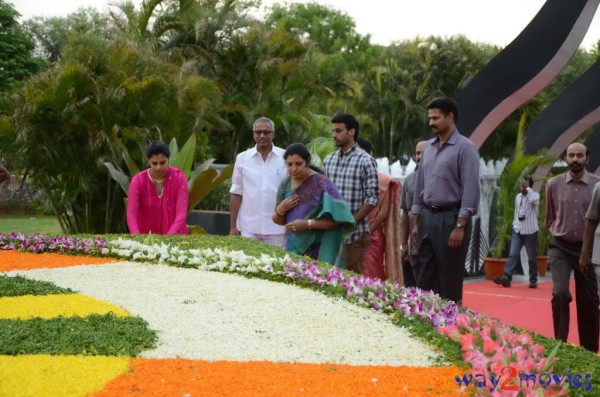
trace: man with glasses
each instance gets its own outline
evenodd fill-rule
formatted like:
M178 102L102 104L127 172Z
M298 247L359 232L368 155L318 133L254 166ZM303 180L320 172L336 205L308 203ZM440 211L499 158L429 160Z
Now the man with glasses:
M253 238L281 248L285 248L285 228L272 222L272 216L275 206L277 191L281 181L287 174L285 163L283 157L284 149L274 146L275 130L273 121L265 117L260 117L254 122L253 131L255 146L237 155L232 178L232 186L230 190L230 235L241 235L245 237Z

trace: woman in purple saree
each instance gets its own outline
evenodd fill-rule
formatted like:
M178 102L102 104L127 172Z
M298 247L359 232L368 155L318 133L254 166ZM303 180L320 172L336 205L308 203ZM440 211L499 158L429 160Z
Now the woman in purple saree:
M310 167L310 153L304 145L297 143L288 146L284 155L289 176L282 181L277 196L275 213L272 221L286 227L286 250L292 252L326 262L341 268L346 268L344 253L344 238L355 228L355 220L347 204L333 183L323 174Z

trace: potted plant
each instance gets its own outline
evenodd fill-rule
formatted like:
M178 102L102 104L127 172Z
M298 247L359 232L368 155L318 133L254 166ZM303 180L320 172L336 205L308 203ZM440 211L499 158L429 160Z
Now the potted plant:
M551 238L551 234L545 224L540 224L540 228L538 234L538 257L537 255L538 272L540 276L545 276L548 268L548 264L549 258L547 252L549 243Z
M502 277L512 235L514 215L515 197L519 190L519 184L522 178L532 174L538 166L554 161L553 157L544 152L533 155L524 154L523 146L526 116L524 113L520 119L514 155L512 159L506 166L498 180L496 188L496 195L494 202L495 217L491 218L496 236L493 242L491 250L492 257L484 259L484 269L487 280L496 277Z

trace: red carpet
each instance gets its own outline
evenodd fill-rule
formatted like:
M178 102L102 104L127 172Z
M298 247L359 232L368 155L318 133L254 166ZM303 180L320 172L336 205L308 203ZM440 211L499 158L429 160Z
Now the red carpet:
M465 282L463 293L463 305L475 311L500 320L505 324L536 332L550 338L554 337L551 306L551 299L552 281L546 281L550 278L544 277L539 283L537 289L529 289L528 284L513 281L510 288L505 288L485 279L474 281ZM579 345L579 340L577 330L577 321L575 303L574 280L571 279L570 288L573 299L571 306L570 328L568 342Z

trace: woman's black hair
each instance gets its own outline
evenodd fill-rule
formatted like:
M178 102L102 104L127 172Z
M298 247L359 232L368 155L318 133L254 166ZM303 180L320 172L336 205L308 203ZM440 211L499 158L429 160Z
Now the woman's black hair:
M363 137L359 137L356 141L359 147L364 151L373 156L374 152L374 151L372 143L369 139Z
M309 167L315 171L321 173L322 171L317 167L311 165L311 155L309 150L304 144L300 143L293 143L287 147L283 157L286 161L288 157L292 155L296 155L300 156L304 160L305 160Z
M146 154L148 159L154 156L159 154L163 154L165 157L170 158L170 152L169 148L164 142L160 141L153 141L148 148Z

